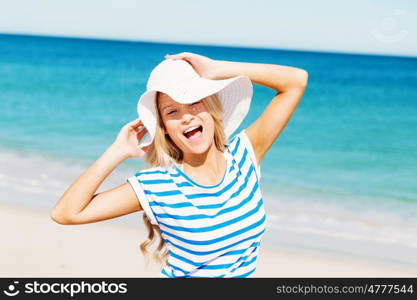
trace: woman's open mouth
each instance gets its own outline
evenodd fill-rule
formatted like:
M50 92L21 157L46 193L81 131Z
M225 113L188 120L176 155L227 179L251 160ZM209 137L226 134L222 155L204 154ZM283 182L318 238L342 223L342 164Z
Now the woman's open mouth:
M200 124L200 126L193 128L190 129L192 130L188 130L182 134L190 141L195 142L196 142L200 140L203 136L202 131L203 133L203 128Z

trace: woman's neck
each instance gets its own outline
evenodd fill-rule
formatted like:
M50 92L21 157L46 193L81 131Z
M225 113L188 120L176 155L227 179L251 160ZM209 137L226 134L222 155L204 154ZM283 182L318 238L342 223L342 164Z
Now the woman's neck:
M224 153L218 150L213 143L207 152L200 154L185 154L184 157L181 168L184 173L189 174L203 174L209 178L216 179L223 176L226 163Z

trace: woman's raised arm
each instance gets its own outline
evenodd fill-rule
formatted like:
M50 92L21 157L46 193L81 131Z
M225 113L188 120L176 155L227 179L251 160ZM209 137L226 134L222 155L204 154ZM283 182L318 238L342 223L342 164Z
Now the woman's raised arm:
M126 183L112 189L96 194L97 189L112 171L121 163L125 160L132 157L137 157L142 158L145 154L146 148L141 149L137 146L138 140L142 138L146 132L146 127L137 134L137 128L142 125L141 120L135 120L128 123L121 129L117 138L113 144L101 155L99 159L78 177L63 194L51 212L50 216L56 222L62 224L81 224L95 222L120 216L134 212L142 209L138 200L132 188Z

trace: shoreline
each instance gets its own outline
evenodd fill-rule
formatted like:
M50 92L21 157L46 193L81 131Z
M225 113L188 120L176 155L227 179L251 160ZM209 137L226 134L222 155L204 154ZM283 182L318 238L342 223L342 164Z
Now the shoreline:
M139 212L131 214L138 218L137 227L128 224L124 224L117 220L109 220L96 223L80 225L61 225L54 222L50 219L48 211L31 209L13 205L0 203L0 225L10 230L3 230L4 242L1 249L0 262L1 268L0 277L159 277L160 266L156 264L146 266L139 247L146 234ZM404 277L416 277L417 273L406 269L396 268L370 261L356 260L352 257L340 257L286 250L275 250L268 246L266 241L260 249L258 264L253 277Z

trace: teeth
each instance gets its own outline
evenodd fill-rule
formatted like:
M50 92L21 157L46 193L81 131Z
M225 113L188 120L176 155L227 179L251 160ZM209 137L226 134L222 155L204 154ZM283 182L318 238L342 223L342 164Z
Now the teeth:
M193 127L192 127L188 129L185 131L184 130L184 134L193 130L200 127L201 126L195 126Z

